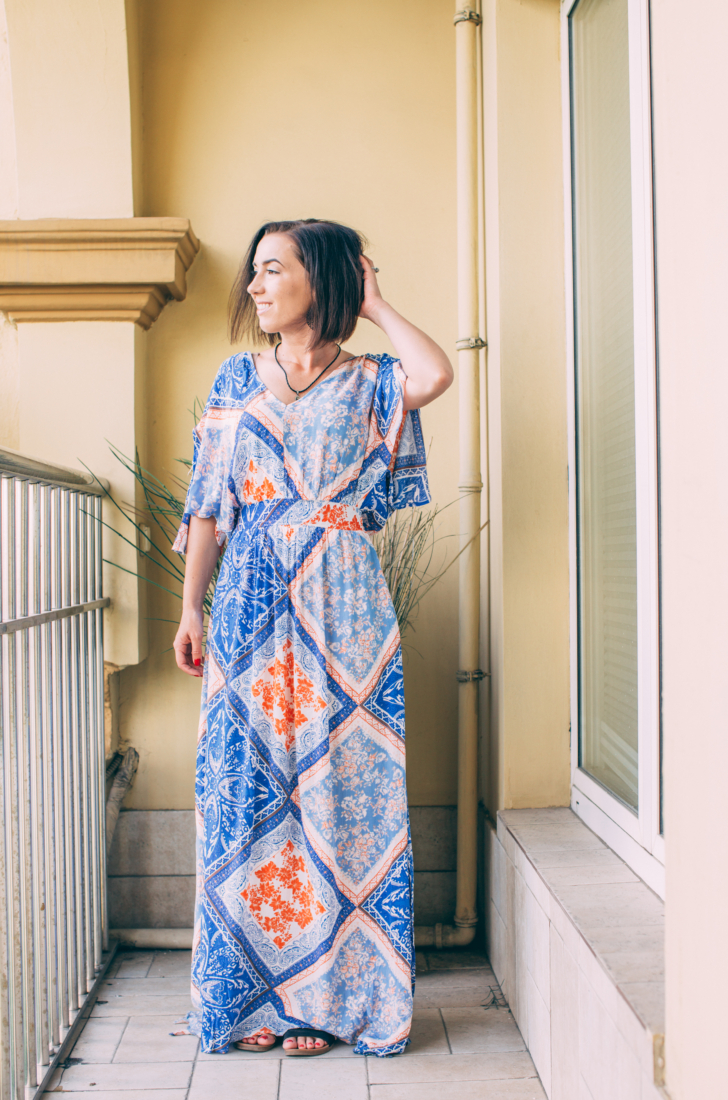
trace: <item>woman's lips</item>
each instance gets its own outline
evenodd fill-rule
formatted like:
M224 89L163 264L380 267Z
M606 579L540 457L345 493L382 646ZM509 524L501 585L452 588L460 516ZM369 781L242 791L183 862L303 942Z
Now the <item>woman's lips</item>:
M272 305L272 303L259 303L256 305L256 309L259 314L267 311Z

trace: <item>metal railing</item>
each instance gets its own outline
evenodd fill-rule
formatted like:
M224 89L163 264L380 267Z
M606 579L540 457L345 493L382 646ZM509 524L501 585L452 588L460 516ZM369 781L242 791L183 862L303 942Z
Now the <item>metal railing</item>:
M4 885L4 900L0 908L0 1100L29 1100L45 1086L57 1061L68 1051L105 964L106 908L104 823L104 726L102 608L108 604L101 591L101 490L82 474L31 460L0 448L0 749L2 768L0 787L0 878Z

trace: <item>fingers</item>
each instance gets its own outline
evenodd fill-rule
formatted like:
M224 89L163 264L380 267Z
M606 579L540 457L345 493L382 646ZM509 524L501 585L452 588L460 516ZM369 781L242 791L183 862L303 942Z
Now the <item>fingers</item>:
M379 269L374 264L370 257L363 254L360 257L360 261L364 270L365 278L368 273L378 273Z
M202 677L204 659L202 655L201 637L191 638L189 634L180 630L174 642L175 657L178 668L189 675L196 677Z

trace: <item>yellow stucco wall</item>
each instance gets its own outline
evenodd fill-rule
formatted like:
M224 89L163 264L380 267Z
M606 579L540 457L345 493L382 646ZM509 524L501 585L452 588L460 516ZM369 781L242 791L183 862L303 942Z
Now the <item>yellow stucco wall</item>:
M189 216L203 248L190 273L188 300L168 307L147 336L147 464L153 471L175 470L175 457L191 454L192 402L206 396L218 366L231 351L225 333L226 298L241 254L257 226L268 219L325 216L357 226L370 240L384 292L396 307L451 351L455 342L454 41L451 0L371 0L366 4L334 5L326 0L259 5L228 0L202 5L193 0L157 0L130 10L129 27L139 29L130 46L142 83L134 147L141 150L143 189L135 198L136 214ZM121 735L140 750L141 766L127 805L140 808L182 808L191 806L199 684L177 672L169 649L175 626L151 622L149 659L121 673ZM406 658L409 795L412 804L453 804L456 800L456 572L454 568L425 602ZM455 387L422 414L434 500L444 505L457 497L457 396ZM380 332L363 321L348 345L355 351L390 349ZM154 590L150 595L150 615L172 619L180 604ZM452 508L442 528L443 534L456 530L457 508Z
M569 601L568 485L563 164L559 0L486 0L483 11L485 196L488 338L488 394L490 494L492 708L489 760L484 765L489 810L570 804Z

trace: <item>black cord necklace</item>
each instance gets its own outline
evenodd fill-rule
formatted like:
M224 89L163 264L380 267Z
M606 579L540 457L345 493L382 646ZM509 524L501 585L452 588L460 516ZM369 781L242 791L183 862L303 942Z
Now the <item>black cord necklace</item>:
M275 360L283 372L288 387L296 396L297 401L301 395L306 393L336 361L340 355L341 347L337 344L337 352L333 360L323 368L308 386L300 390L296 390L291 385L286 371L279 359L277 353L281 343L275 346L274 352Z

